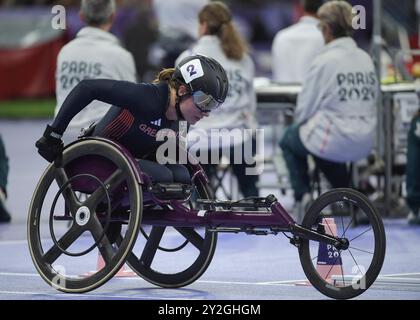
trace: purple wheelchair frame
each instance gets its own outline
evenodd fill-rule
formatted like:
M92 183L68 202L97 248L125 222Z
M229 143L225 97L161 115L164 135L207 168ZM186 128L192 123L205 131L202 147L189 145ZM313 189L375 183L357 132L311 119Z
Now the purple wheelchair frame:
M276 234L280 232L289 232L293 234L291 241L294 246L299 246L299 238L321 242L332 245L339 249L346 246L346 240L309 228L303 227L294 220L273 195L263 198L257 203L242 203L238 201L231 201L203 200L202 204L208 206L208 210L189 209L183 205L190 198L178 200L163 200L156 197L152 192L152 179L139 168L136 160L125 147L111 140L96 137L91 139L99 140L110 144L121 152L132 166L137 182L142 185L143 195L143 203L148 202L163 205L164 209L158 211L144 208L142 215L142 224L158 226L189 227L204 227L215 232L244 232L250 234ZM66 166L66 172L69 178L81 172L90 172L104 182L116 168L108 165L99 166L93 154L92 156L74 165ZM191 183L194 184L197 179L205 183L210 182L200 164L188 164L192 173ZM73 188L80 191L85 191L95 187L87 185L82 181L72 182ZM266 208L268 211L249 210L237 211L232 208ZM118 220L118 217L113 217L113 221ZM124 192L121 186L119 192ZM218 211L217 208L225 208Z

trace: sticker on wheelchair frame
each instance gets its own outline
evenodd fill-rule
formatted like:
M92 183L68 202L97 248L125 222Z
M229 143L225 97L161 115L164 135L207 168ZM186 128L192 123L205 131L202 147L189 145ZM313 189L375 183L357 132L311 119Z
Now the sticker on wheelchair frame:
M207 210L199 210L197 214L197 216L202 217L204 217L206 214Z
M196 79L203 76L204 72L202 67L201 62L199 59L195 59L188 62L179 68L185 81L188 84L195 79Z

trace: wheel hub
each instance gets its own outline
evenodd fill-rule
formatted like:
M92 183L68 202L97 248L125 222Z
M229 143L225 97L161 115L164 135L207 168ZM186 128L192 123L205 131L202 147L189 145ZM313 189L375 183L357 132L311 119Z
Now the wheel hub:
M347 238L343 238L339 240L341 241L340 242L338 246L337 247L338 250L346 250L348 249L350 244L348 239Z
M79 226L83 226L87 224L90 219L90 211L88 207L84 206L83 206L79 208L76 213L76 222Z

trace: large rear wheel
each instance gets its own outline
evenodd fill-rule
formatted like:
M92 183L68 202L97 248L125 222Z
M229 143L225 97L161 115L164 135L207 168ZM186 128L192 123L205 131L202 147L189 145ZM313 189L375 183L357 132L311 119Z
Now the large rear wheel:
M29 210L27 230L28 234L29 251L36 268L41 276L48 284L61 291L75 293L90 291L104 284L122 267L136 240L141 220L142 208L142 191L131 164L118 148L105 141L93 139L86 139L73 144L65 149L63 155L63 167L57 168L50 164L43 174L35 190ZM126 224L125 232L120 235L121 239L119 246L113 245L114 240L110 236L115 226ZM128 208L126 216L115 216L115 211L124 203ZM98 252L103 259L102 266L98 269Z

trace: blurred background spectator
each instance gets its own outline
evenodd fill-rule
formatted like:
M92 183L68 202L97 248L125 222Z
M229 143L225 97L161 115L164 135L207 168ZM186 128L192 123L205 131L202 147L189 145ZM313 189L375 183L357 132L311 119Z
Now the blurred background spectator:
M212 129L256 129L255 115L256 111L256 96L253 86L254 72L255 68L252 60L248 54L248 46L239 34L232 21L232 15L229 8L219 0L206 5L201 9L196 18L199 23L199 39L192 47L181 54L176 61L177 65L185 57L195 54L210 55L220 63L226 71L229 79L229 89L227 97L222 107L213 111L211 117L204 118L190 129L189 139L194 140L204 134L193 147L205 150L210 160L203 167L210 179L217 178L216 166L210 159L214 153L219 154L219 160L224 154L229 160L229 164L238 181L239 189L244 197L258 196L257 182L259 176L247 174L247 164L244 155L246 149L245 145L252 140L252 146L255 146L255 140L252 136L246 137L242 135L242 130L235 134L231 133L230 139L223 139L223 134L216 133ZM221 146L218 141L222 141ZM252 156L256 156L254 151Z
M0 42L0 83L5 84L0 87L0 99L7 99L23 97L48 97L54 94L54 77L56 56L63 45L74 38L83 25L78 16L79 0L0 0L0 32ZM153 74L170 61L193 42L197 35L198 26L194 18L200 7L210 0L186 0L180 1L150 0L117 0L117 12L114 23L110 31L121 40L134 57L139 78L145 81L151 80ZM256 64L256 76L272 77L271 49L274 37L281 30L299 21L304 12L300 0L229 0L224 1L231 9L234 21L240 33L250 44L251 49L250 53ZM416 1L397 2L390 0L383 0L383 22L384 42L392 56L393 50L403 47L418 48L418 20L416 12ZM372 27L372 0L350 0L351 4L364 6L366 10L366 29L357 30L354 37L359 46L366 51L370 50ZM66 7L66 30L57 30L51 28L52 6L58 4ZM415 58L407 61L409 70L418 60ZM175 53L166 60L161 58L173 49ZM389 59L386 65L393 65Z
M116 8L114 0L82 0L80 10L80 19L87 25L80 30L75 38L63 47L58 56L56 72L56 92L57 102L55 110L56 115L67 96L76 85L83 79L110 79L136 82L136 76L134 59L130 52L122 48L117 38L109 32L114 21ZM81 128L88 128L92 123L97 122L109 111L110 105L99 101L93 101L72 119L64 136L64 143L73 142L80 134Z
M321 51L324 46L324 40L318 27L319 21L316 15L324 0L302 0L303 15L297 23L278 32L273 40L272 49L272 59L273 81L280 83L302 83L311 63Z
M408 223L420 225L420 109L412 120L408 136L407 159L406 173L407 195L406 200L410 211L408 217Z
M295 112L294 124L287 128L280 144L289 171L298 213L298 221L302 221L304 214L307 210L306 206L311 200L311 189L308 168L308 155L311 155L333 188L348 187L349 183L349 174L347 170L346 163L360 160L367 156L373 147L377 123L376 114L376 103L378 82L376 78L375 69L371 57L358 47L352 37L353 32L352 23L352 8L348 3L339 1L331 1L322 5L318 11L321 32L325 42L325 47L313 62L304 78L302 90L299 95ZM356 75L361 75L362 81L355 82ZM352 94L357 91L357 96Z
M11 218L10 214L6 205L7 191L6 189L8 180L9 166L9 160L7 156L3 140L0 134L0 223L6 223L10 222Z

